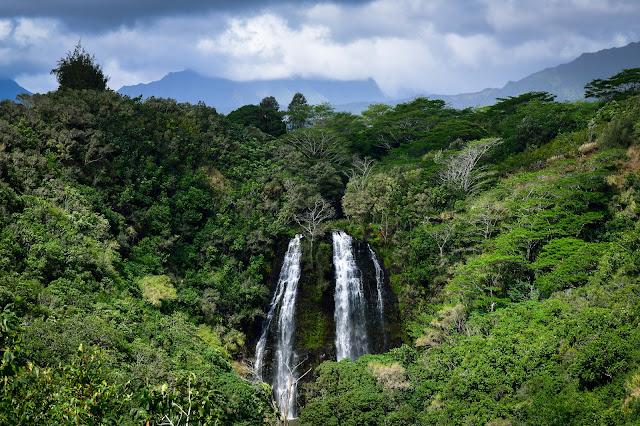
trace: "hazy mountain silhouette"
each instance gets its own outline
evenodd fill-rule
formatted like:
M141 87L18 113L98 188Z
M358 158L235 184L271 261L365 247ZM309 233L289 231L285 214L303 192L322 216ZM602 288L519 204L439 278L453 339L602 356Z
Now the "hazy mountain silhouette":
M514 96L533 91L544 91L557 95L556 101L575 101L584 98L584 85L597 78L607 78L618 73L624 69L640 67L640 43L636 42L623 47L607 49L592 53L584 53L571 62L537 72L515 82L511 81L501 88L489 88L480 92L455 95L450 96L433 94L428 97L442 99L455 108L478 107L486 106L495 103L496 98L504 98Z
M13 80L6 78L0 78L0 99L6 99L15 100L16 96L25 93L30 94L32 93L22 87Z
M238 82L226 79L205 77L200 75L193 71L188 70L179 72L170 73L158 81L130 86L124 86L117 92L134 97L142 95L143 99L151 96L175 99L180 102L197 103L202 100L206 105L215 107L219 112L226 113L248 104L258 104L265 96L274 96L280 104L282 109L286 109L293 96L297 91L303 93L310 104L318 104L324 102L329 102L335 105L353 102L364 101L368 103L388 100L372 79L347 81L294 78L290 79L260 80L244 82Z
M329 101L338 110L359 113L373 103L387 103L392 105L412 99L392 100L384 96L373 79L346 81L300 78L238 82L226 79L205 77L188 70L168 74L160 80L149 83L123 87L117 92L135 97L141 95L145 98L153 96L173 98L180 102L196 103L202 101L223 113L227 113L244 105L258 104L264 96L274 96L284 110L296 92L303 93L311 105ZM557 101L574 101L584 98L584 86L595 78L608 78L624 69L640 67L640 43L631 43L625 47L607 49L592 53L584 53L571 62L542 70L517 81L511 81L501 88L488 88L479 92L450 95L426 94L430 99L442 99L455 108L480 107L494 104L497 98L515 96L532 91L544 91L557 95Z

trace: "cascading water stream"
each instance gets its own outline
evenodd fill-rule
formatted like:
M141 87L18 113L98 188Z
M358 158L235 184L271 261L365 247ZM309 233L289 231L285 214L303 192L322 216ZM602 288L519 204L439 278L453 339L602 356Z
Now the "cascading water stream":
M369 254L375 270L377 295L369 281L372 276L369 262L363 247L356 244L353 238L344 232L336 230L333 234L333 263L335 271L334 316L336 331L335 343L337 361L347 358L355 360L382 344L380 340L371 341L370 330L379 328L384 334L384 348L388 347L388 339L385 329L384 272L373 250L368 246ZM290 240L264 326L256 348L255 370L262 379L265 362L272 361L274 366L267 370L279 409L290 419L295 418L295 400L298 377L296 370L298 355L295 350L295 316L296 300L301 272L301 234ZM267 339L274 341L269 347L267 351ZM358 265L363 267L366 273L363 275Z
M296 355L294 350L295 318L295 306L298 282L300 278L301 270L300 264L301 252L300 242L302 235L296 235L294 239L290 242L285 256L267 318L256 349L255 371L262 378L262 373L267 337L272 319L277 315L275 338L276 345L275 358L275 372L272 383L279 409L291 419L295 417L295 397L297 385L297 380L294 369L296 361Z
M353 239L346 232L335 230L333 234L333 260L335 271L335 312L334 316L336 324L336 355L338 361L347 358L354 360L369 352L365 313L366 304L360 271L356 264L353 251Z
M375 269L376 273L377 299L377 308L379 316L380 325L384 335L384 347L387 348L388 346L388 337L386 331L385 324L384 311L383 290L382 288L384 280L384 272L374 251L368 246Z

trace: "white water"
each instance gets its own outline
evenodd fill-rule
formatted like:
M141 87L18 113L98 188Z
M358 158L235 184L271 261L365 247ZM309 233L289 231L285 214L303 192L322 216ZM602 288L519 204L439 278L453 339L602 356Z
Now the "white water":
M300 267L301 250L300 245L301 235L296 235L294 239L290 241L283 263L268 315L259 341L256 348L255 371L262 379L262 373L267 336L273 317L277 315L275 365L275 372L272 383L279 409L291 419L295 417L295 397L297 385L297 380L294 369L297 357L293 348L293 339L295 331L295 304L297 292L297 287L301 272Z
M384 347L388 347L387 336L385 329L384 308L384 303L383 299L382 288L384 280L384 274L383 270L375 253L369 245L369 249L376 273L377 295L377 308L379 316L380 325L381 325L384 336Z
M333 261L335 269L335 276L336 284L334 297L335 303L336 341L336 355L338 361L347 358L354 360L369 352L365 316L365 308L366 304L362 284L361 273L356 264L353 251L353 238L344 232L335 230L333 234Z

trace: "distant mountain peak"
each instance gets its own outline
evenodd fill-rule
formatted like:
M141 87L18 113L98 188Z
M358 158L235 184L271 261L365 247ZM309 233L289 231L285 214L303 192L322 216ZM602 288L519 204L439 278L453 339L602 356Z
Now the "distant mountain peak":
M22 87L15 81L9 78L0 78L0 99L6 99L15 100L18 95L26 93L27 95L32 93Z
M358 113L371 104L384 102L394 104L401 101L392 101L383 94L372 78L345 81L316 78L303 78L299 76L284 79L256 80L242 82L203 76L189 68L182 71L170 72L158 81L130 86L123 86L118 92L132 96L155 97L170 97L182 102L196 103L200 100L226 114L244 105L257 104L266 96L274 96L282 106L286 106L297 91L303 93L311 105L328 101L338 109ZM627 68L640 67L640 42L633 42L623 47L616 47L593 52L585 52L572 61L536 72L518 81L508 81L502 88L487 88L478 92L455 95L428 95L433 99L443 99L454 108L481 107L493 104L497 98L505 98L533 91L545 91L556 95L558 101L573 101L584 98L584 85L597 78L607 78Z
M534 91L545 91L557 96L556 101L575 101L584 98L584 86L593 80L599 78L607 78L625 69L640 67L640 42L632 42L625 46L605 49L595 52L589 52L583 53L570 62L536 72L518 81L510 81L501 88L497 89L485 89L479 92L454 95L432 95L431 97L445 100L454 108L480 107L494 104L497 98L504 98Z
M353 80L348 81L314 78L303 78L299 76L285 79L255 80L242 82L219 78L203 76L192 70L187 69L182 71L170 72L158 81L130 86L124 86L117 91L122 94L147 97L153 96L173 98L180 102L196 103L202 101L224 113L227 113L247 104L257 104L266 96L274 96L281 105L288 105L295 93L302 92L310 104L317 104L327 101L335 105L357 102L380 102L388 100L381 91L373 79Z

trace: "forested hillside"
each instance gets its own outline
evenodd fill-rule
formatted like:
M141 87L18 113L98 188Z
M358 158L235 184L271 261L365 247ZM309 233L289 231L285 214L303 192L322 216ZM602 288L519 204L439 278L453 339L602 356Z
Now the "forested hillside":
M110 91L64 89L0 103L0 298L2 306L0 424L277 424L280 420L269 386L257 380L251 369L254 347L286 242L296 233L304 233L304 259L310 266L321 260L323 234L337 228L369 243L382 259L398 302L402 345L387 353L321 364L300 394L302 424L626 424L640 421L640 289L639 284L640 98L629 93L612 102L557 103L549 93L531 92L479 110L455 110L441 101L422 98L398 106L374 105L360 115L334 112L328 105L309 106L301 95L282 113L277 105L248 106L225 117L206 105L179 104L172 100L130 98Z

